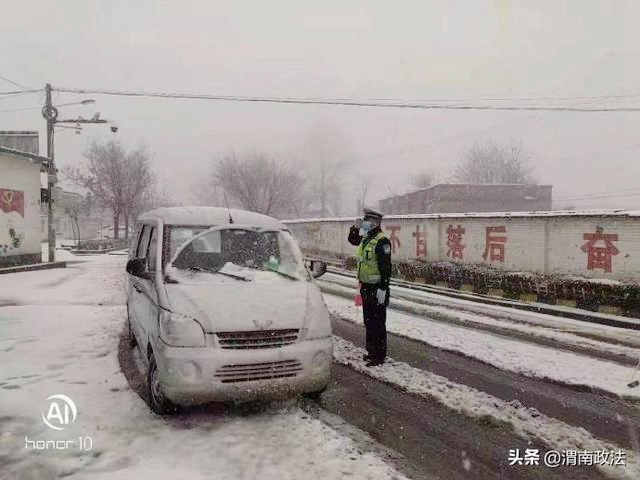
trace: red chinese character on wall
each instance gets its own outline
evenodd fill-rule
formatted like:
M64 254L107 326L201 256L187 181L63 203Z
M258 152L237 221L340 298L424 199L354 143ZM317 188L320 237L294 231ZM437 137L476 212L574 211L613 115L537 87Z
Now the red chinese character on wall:
M492 234L499 233L506 233L506 226L493 226L491 227L486 227L486 241L485 250L483 254L483 257L486 261L488 257L490 261L494 261L505 262L505 244L507 240L507 236L497 236Z
M608 273L612 272L612 256L618 254L619 250L611 243L618 240L618 234L604 234L602 227L598 226L595 233L587 233L583 234L583 239L587 241L581 248L587 255L587 270L602 269ZM601 245L596 245L599 241Z
M389 225L384 228L391 231L389 238L392 248L392 253L396 254L396 247L401 247L401 243L399 238L397 234L397 232L401 230L401 226L399 225Z
M419 225L416 225L416 231L412 235L415 239L415 246L416 256L418 257L422 256L426 256L427 252L426 230L426 226L422 231Z
M465 233L465 230L459 223L455 229L451 223L447 229L447 244L448 250L446 255L453 259L463 259L463 250L466 246L462 244L462 237Z

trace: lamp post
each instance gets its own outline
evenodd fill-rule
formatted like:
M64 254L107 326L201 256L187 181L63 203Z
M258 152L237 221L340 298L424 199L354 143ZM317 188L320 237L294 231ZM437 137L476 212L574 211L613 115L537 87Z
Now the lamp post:
M45 91L46 95L45 100L45 105L42 110L42 114L46 121L47 145L47 156L49 160L48 167L47 183L48 199L47 215L48 219L48 261L51 262L55 261L55 251L56 243L54 222L53 215L53 195L55 184L57 179L54 156L54 125L62 123L75 123L73 124L88 123L94 124L103 123L108 123L108 121L103 119L99 119L97 114L94 118L88 120L83 118L58 120L58 110L56 106L53 106L51 97L52 89L51 84L46 84ZM96 103L94 99L88 99L78 102L67 103L58 106L85 105ZM112 132L118 130L112 127Z

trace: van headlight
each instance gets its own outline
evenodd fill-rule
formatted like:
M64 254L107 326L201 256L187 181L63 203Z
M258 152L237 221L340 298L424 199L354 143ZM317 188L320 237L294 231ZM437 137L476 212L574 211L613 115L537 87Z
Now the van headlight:
M317 296L312 294L307 302L304 325L300 333L300 340L312 340L331 337L331 323L328 309L319 291Z
M184 315L161 310L160 323L160 338L168 345L176 347L204 347L206 344L204 332L202 326L193 318Z

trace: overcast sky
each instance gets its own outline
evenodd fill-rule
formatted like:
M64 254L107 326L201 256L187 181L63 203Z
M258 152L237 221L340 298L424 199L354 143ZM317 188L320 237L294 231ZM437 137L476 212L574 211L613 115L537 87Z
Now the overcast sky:
M578 106L640 106L640 2L595 0L557 1L347 1L191 1L24 0L5 5L0 19L1 75L29 87L42 88L47 82L62 87L156 91L252 96L426 99L469 99L521 97L573 97L563 103ZM195 184L208 175L212 157L227 152L265 152L286 160L307 159L318 144L325 144L349 161L343 185L352 191L359 173L376 177L370 201L405 190L408 175L429 169L446 181L463 148L477 141L522 141L531 152L537 181L553 184L556 198L636 188L640 177L640 113L515 112L398 110L346 107L231 103L184 100L138 99L93 95L96 105L65 108L65 116L91 116L96 110L119 125L117 137L129 147L148 146L160 179L170 184L170 191L180 202L189 203ZM44 122L37 107L43 102L37 94L0 99L0 130L39 129L44 140ZM56 134L56 157L60 166L78 164L89 140L112 136L105 126L88 126L80 136L66 130ZM581 207L640 207L640 195L568 203ZM81 100L87 96L60 94L54 97L58 103ZM349 211L354 207L355 193L345 197ZM0 79L0 92L16 88ZM604 99L575 99L582 96L612 96Z

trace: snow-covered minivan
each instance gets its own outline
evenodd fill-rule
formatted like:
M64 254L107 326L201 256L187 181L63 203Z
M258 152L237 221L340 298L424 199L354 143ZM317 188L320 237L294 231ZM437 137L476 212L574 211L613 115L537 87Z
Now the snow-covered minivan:
M270 217L247 211L208 207L175 207L157 209L143 214L138 218L127 265L127 308L130 344L138 346L147 365L150 406L157 413L173 412L176 405L191 405L217 401L239 401L281 397L298 394L319 395L329 383L332 354L330 317L319 288L313 279L326 271L326 265L319 263L307 268L297 245L286 225Z

